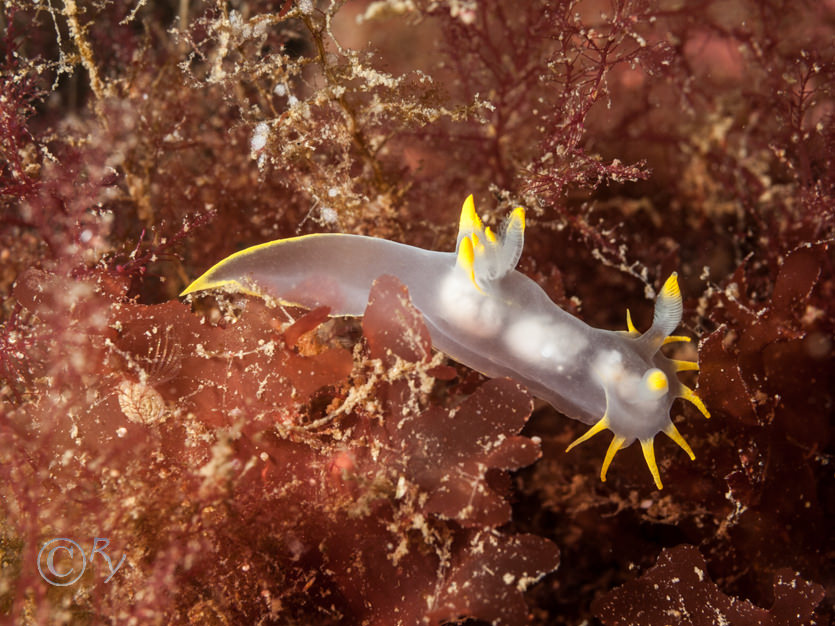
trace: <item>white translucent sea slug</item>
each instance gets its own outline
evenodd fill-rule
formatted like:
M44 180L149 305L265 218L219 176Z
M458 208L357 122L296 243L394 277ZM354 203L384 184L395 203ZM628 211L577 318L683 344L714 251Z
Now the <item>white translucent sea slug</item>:
M612 331L593 328L558 307L535 282L514 269L522 252L525 226L524 210L519 206L508 217L497 234L480 222L470 195L463 204L455 253L430 251L382 239L345 234L316 234L269 242L242 250L217 263L185 289L181 296L215 287L255 295L269 295L284 303L311 308L327 305L332 316L362 316L373 280L384 274L394 275L408 287L413 303L423 313L435 348L490 377L510 377L566 415L593 426L569 446L568 450L606 428L614 433L601 468L603 481L616 452L638 439L657 488L663 488L653 449L654 436L663 431L693 459L694 455L670 419L671 406L678 397L690 401L706 416L710 415L699 397L677 379L677 372L698 369L697 363L670 359L659 350L663 344L690 339L671 335L682 319L682 301L675 273L666 280L656 301L652 327L642 334L633 326L627 310L627 331Z

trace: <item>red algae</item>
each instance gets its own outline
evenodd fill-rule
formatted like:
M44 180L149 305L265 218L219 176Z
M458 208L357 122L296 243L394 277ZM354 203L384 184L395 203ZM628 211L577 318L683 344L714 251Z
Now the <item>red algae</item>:
M472 620L500 624L823 624L835 620L833 561L835 382L835 61L832 2L730 0L672 4L645 0L538 0L510 5L499 0L183 3L114 1L50 3L12 0L3 4L0 74L0 620L18 623L118 623L417 624ZM313 232L356 232L434 249L453 249L459 203L469 192L492 219L521 204L529 211L521 268L565 308L596 327L622 329L627 306L638 328L648 327L655 290L676 270L686 299L682 333L697 339L670 356L699 360L702 372L686 374L714 416L705 422L692 407L676 405L678 428L697 454L693 463L667 442L657 446L666 489L654 490L637 449L624 450L605 484L597 479L605 441L591 442L582 455L562 452L581 430L509 380L488 380L432 351L427 328L396 277L380 277L361 322L224 293L183 302L176 295L213 262L252 244ZM51 585L43 547L57 537L74 541L88 562L73 585ZM69 564L67 549L55 554L58 570Z
M696 626L712 626L718 624L733 626L755 625L768 626L786 626L808 624L816 605L823 599L824 591L821 586L804 580L790 570L783 570L775 575L773 592L774 600L770 610L759 608L749 602L726 596L710 579L704 559L694 547L683 545L662 552L657 563L638 579L624 585L595 602L595 611L607 626L638 623L648 626L660 626L671 622L692 624Z

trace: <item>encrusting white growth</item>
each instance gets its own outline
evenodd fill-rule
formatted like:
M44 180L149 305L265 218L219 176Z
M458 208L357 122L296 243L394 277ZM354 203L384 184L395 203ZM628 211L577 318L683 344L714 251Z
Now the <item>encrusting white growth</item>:
M515 270L524 241L525 217L522 207L513 210L497 233L481 223L470 195L463 204L455 253L430 251L371 237L336 234L307 235L258 245L234 254L209 269L180 295L216 288L256 295L269 295L286 304L311 308L328 305L331 315L359 316L364 312L372 282L382 274L392 274L408 287L412 300L424 317L435 347L456 360L491 377L506 376L516 380L569 417L591 424L591 428L568 447L568 451L606 428L614 433L599 475L603 481L616 452L638 439L657 488L662 487L653 447L654 436L663 431L693 458L693 453L670 420L670 408L677 397L689 400L708 418L708 411L695 393L678 381L677 372L698 369L696 362L671 360L659 351L663 344L690 339L671 335L682 317L682 302L675 272L667 279L657 299L652 326L642 335L634 326L627 310L627 331L596 330L559 308L535 282Z

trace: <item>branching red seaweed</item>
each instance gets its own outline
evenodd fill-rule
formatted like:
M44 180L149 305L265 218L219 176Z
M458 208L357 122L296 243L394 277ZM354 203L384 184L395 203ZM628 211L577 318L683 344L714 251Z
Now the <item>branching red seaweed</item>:
M26 623L438 623L471 620L512 624L713 623L824 624L835 620L833 559L835 384L835 9L830 1L731 0L667 3L651 0L483 0L243 0L234 2L6 1L2 7L0 86L0 619ZM605 440L567 456L563 450L582 429L507 380L490 381L432 351L428 331L395 276L379 278L362 322L224 294L180 303L177 293L210 264L248 245L316 231L362 233L438 250L453 249L459 202L470 192L491 219L522 203L529 217L521 269L561 305L597 328L622 329L627 306L640 329L650 324L652 298L664 277L677 270L686 304L682 333L698 339L670 356L700 360L701 373L686 373L714 416L704 422L691 407L675 405L678 427L697 454L693 463L669 442L657 445L665 489L654 491L636 445L620 453L605 485L597 479ZM51 585L38 570L40 547L61 536L76 541L90 560L78 583ZM122 566L111 579L97 537Z

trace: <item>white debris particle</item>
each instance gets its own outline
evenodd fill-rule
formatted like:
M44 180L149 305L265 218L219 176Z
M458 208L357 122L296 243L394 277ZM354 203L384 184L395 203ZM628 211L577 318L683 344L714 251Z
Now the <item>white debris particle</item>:
M273 93L278 96L281 97L285 96L287 93L287 86L282 83L278 83L274 88Z
M330 207L322 207L319 212L322 220L324 222L327 224L335 224L338 219L338 215L337 211Z
M700 582L704 581L704 571L697 567L694 567L694 571L698 577Z
M513 574L509 573L505 573L502 578L503 582L507 585L511 585L514 581L515 578Z
M370 3L366 9L364 14L358 15L356 19L357 23L361 23L368 20L380 19L384 19L413 12L416 8L411 0L378 0Z
M125 427L121 427L116 430L117 437L120 438L124 438L127 433L127 429Z
M256 153L262 150L266 145L270 130L269 125L265 122L261 122L255 127L250 145L252 153Z
M313 4L312 0L300 0L298 3L298 7L301 12L308 15L313 12Z

